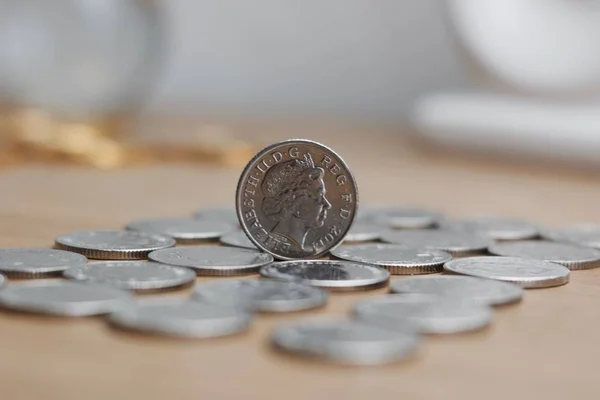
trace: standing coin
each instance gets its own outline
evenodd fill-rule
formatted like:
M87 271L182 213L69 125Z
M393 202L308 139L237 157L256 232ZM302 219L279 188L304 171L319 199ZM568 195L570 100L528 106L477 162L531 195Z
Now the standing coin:
M149 258L154 261L161 263L194 269L198 275L209 275L227 276L257 273L262 266L273 262L273 256L254 250L238 248L217 246L189 246L178 248L160 250L150 253Z
M271 337L272 344L280 350L325 361L347 365L372 365L383 364L401 361L414 353L419 343L418 335L413 331L392 331L350 320L316 320L276 328Z
M194 213L194 217L199 219L206 220L219 221L231 224L237 226L239 223L235 208L217 208L213 209L202 209L198 210Z
M346 291L378 288L385 285L389 278L389 272L381 268L364 264L345 261L329 260L299 260L297 261L292 261L273 263L262 268L260 272L264 277L288 281L293 281L319 287L340 291Z
M58 274L67 269L73 267L84 266L87 262L87 258L79 254L62 250L50 249L10 248L0 249L0 271L10 277L21 278L34 278Z
M235 279L233 280L209 282L197 286L192 296L194 300L225 306L240 307L250 311L273 312L290 312L310 309L322 306L327 302L328 294L321 289L298 283L263 279Z
M236 228L232 224L220 221L185 218L161 218L157 219L149 219L133 221L126 226L126 229L131 230L163 235L171 237L181 243L186 243L207 240L215 240Z
M383 242L403 245L420 249L439 250L447 252L454 256L462 256L478 254L486 252L487 248L491 243L489 239L466 233L443 230L391 230L384 233L381 238Z
M515 219L488 217L482 217L470 219L449 221L445 221L441 227L451 230L466 232L496 240L519 240L532 239L539 236L539 227L526 221Z
M596 268L600 266L600 250L567 244L544 241L516 241L514 242L496 243L489 247L490 253L501 256L526 258L554 262L563 265L572 270L576 270Z
M63 274L66 278L90 283L108 284L122 289L139 290L152 290L176 287L188 284L194 281L197 278L195 272L187 268L178 267L156 263L143 261L109 261L105 262L94 262L84 266L67 269Z
M344 238L344 242L360 242L373 241L377 240L381 237L382 233L386 228L380 225L375 224L371 223L355 222L350 229Z
M250 249L257 250L257 248L248 238L245 232L237 230L237 231L230 232L224 235L219 239L220 243L226 245L236 247L246 248Z
M155 250L172 247L175 245L175 240L169 237L132 231L84 231L66 234L56 238L56 245L58 248L79 253L89 258L100 259L114 259L118 260L129 259L143 259L147 257L149 253Z
M558 242L570 243L572 244L600 249L600 224L585 224L577 224L557 229L549 229L542 232L542 237L545 239Z
M420 249L398 245L390 244L361 244L345 246L336 249L331 252L332 257L339 259L358 262L380 266L385 268L392 274L406 275L434 273L442 271L444 263L453 259L450 254L437 250Z
M332 150L318 143L307 140L296 139L280 142L267 147L257 154L248 164L241 175L236 192L236 209L242 227L256 246L280 259L317 258L325 254L340 243L352 225L358 204L357 186L353 176L345 162Z
M557 286L568 283L570 274L569 269L561 265L546 261L512 257L471 257L450 261L444 265L444 269L448 272L476 277L503 281L515 284L523 288L543 288Z
M448 276L440 275L438 276L412 277L401 279L397 279L391 282L389 290L393 293L417 293L438 295L469 300L486 305L500 305L517 302L522 298L523 290L516 285L501 281L464 276Z

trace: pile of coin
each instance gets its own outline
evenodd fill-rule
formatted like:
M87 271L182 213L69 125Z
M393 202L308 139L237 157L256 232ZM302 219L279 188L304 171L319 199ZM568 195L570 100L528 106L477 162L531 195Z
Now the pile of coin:
M207 338L241 333L250 328L253 317L266 313L287 313L324 307L332 292L374 289L389 286L390 294L373 296L357 303L347 318L311 319L275 328L270 339L275 349L319 360L354 365L370 365L402 361L415 354L422 337L479 330L491 324L495 307L519 303L524 289L556 287L568 283L570 271L600 267L600 226L578 225L555 230L542 229L525 221L486 217L458 220L446 219L440 212L398 206L362 208L359 213L357 183L345 162L328 147L306 140L291 140L270 145L254 157L241 174L233 209L200 210L188 218L167 218L132 221L121 230L72 232L55 238L55 249L0 249L0 307L15 311L73 317L107 315L107 322L116 328L186 338ZM161 293L192 286L191 295L175 298L168 296L136 297L141 292ZM196 283L196 276L235 277ZM63 278L12 282L12 278Z

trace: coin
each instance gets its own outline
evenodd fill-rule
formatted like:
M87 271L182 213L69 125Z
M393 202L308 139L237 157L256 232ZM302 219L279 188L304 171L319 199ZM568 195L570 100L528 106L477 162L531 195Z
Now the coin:
M206 338L217 337L235 334L247 330L251 321L251 315L239 309L223 307L196 302L168 301L164 300L137 304L126 308L110 315L108 319L111 325L125 329L161 335L185 338Z
M386 229L380 225L365 223L355 222L353 224L343 240L345 242L354 242L373 241L377 240L381 237L382 233Z
M450 254L437 250L420 249L398 245L390 244L361 244L344 246L336 249L331 252L332 257L339 259L364 263L384 267L392 274L423 274L441 272L443 268L443 264L453 258Z
M199 219L206 220L219 221L237 226L239 225L239 223L235 208L225 208L203 209L198 210L194 213L194 217Z
M274 312L290 312L310 309L322 306L327 302L328 296L327 292L315 287L297 283L263 279L235 279L233 280L209 282L197 286L192 296L193 299L204 302L225 306L240 307L251 311Z
M446 229L467 232L495 240L519 240L532 239L539 236L539 227L526 221L515 219L488 217L481 217L477 218L442 222L442 227Z
M133 231L114 231L106 230L104 231L87 231L70 233L56 238L56 245L58 248L82 254L88 258L101 259L143 259L147 257L149 253L156 250L175 246L175 240L169 237Z
M91 284L87 285L66 281L37 281L10 285L0 291L0 306L13 310L36 313L75 317L90 316L110 313L118 310L128 305L134 299L129 293L106 285Z
M9 248L0 249L0 271L10 277L21 278L33 278L57 274L69 268L85 265L88 259L82 255L75 253L61 250L51 249Z
M448 272L488 279L493 279L507 282L515 284L523 288L543 288L557 286L568 283L570 274L569 269L561 265L552 262L521 258L511 257L471 257L450 261L444 265L444 269Z
M106 262L94 262L84 266L67 269L63 274L66 278L86 282L108 284L122 289L141 290L152 290L176 287L191 283L196 279L196 274L191 269L143 261L108 261Z
M385 285L389 278L389 272L384 269L374 266L353 262L333 260L299 260L274 263L263 267L260 272L264 277L288 281L294 281L314 286L326 288L339 291L345 291L378 288Z
M572 270L576 270L596 268L600 266L600 250L567 244L544 241L516 241L514 242L496 243L489 247L490 253L501 256L526 258L554 262L565 266Z
M492 242L488 239L466 233L444 230L391 230L384 233L380 240L387 243L398 244L421 249L438 250L444 251L454 256L461 256L485 253L487 248Z
M390 291L393 293L418 293L445 296L469 300L486 305L500 305L517 302L521 300L524 291L519 287L513 284L496 280L484 279L466 276L440 276L412 277L401 279L396 279L390 283Z
M254 250L230 247L212 246L189 246L185 247L159 250L149 254L149 258L154 261L161 263L194 269L198 275L207 275L230 276L235 275L257 273L261 267L272 262L273 258L271 255Z
M160 218L156 219L149 219L133 221L126 226L126 229L154 234L158 234L171 237L181 243L192 242L206 240L214 240L231 231L235 228L232 224L226 222L211 220L184 218Z
M391 329L406 329L406 325L413 326L423 333L438 334L450 334L478 330L490 324L492 320L493 312L488 306L462 299L425 294L394 294L374 297L360 302L354 307L354 315L362 322Z
M550 229L542 231L541 235L545 239L558 242L563 242L572 244L600 249L600 224L585 224L581 223L557 229Z
M258 248L254 245L243 231L234 231L228 233L224 235L219 239L220 243L226 245L236 247L246 248L256 250Z
M294 139L273 144L260 151L249 163L241 174L236 193L236 210L243 229L256 246L279 259L317 258L325 254L340 243L352 225L358 204L357 186L353 176L345 162L332 150L318 143L306 140Z
M369 208L364 214L367 220L393 228L400 229L420 229L429 228L437 225L443 218L443 214L437 212L415 208L394 206L396 207L391 207Z
M272 343L277 349L297 355L314 358L319 360L347 365L372 365L383 364L401 361L414 354L419 344L418 335L413 331L392 331L350 320L316 320L277 327L273 332L271 338Z

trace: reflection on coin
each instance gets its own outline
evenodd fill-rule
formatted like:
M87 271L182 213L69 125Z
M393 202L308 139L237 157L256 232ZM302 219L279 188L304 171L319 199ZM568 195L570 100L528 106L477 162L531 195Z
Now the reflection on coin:
M56 238L56 247L66 250L79 253L89 258L100 259L145 259L149 253L155 250L172 247L175 245L175 240L169 237L133 231L106 231L87 231L70 233Z
M357 186L352 174L343 160L332 150L318 143L306 140L294 139L273 144L260 151L249 163L241 174L236 193L236 210L244 230L256 246L280 259L315 258L322 256L341 242L352 224L358 204Z
M413 208L405 207L384 207L380 208L372 208L365 211L365 216L371 215L371 220L379 224L398 229L422 229L432 227L436 225L442 220L443 216L441 213Z
M349 231L344 238L344 242L353 242L374 241L379 239L382 233L382 231L387 230L383 226L375 224L363 223L359 222L355 222L352 226Z
M235 208L230 208L203 209L201 209L196 211L194 214L194 217L199 219L206 220L219 221L231 224L238 226L239 223Z
M143 261L110 261L106 262L96 262L66 270L63 274L66 278L86 282L108 284L122 289L141 290L151 290L175 287L184 285L194 281L197 278L195 272L189 269L156 263Z
M600 250L567 244L544 241L514 241L516 242L497 243L490 246L489 249L490 253L501 256L527 258L554 262L565 266L572 270L576 270L596 268L600 266Z
M542 238L558 242L570 243L572 244L600 249L600 224L584 224L582 223L556 229L542 231Z
M223 236L219 239L220 243L226 245L236 247L246 248L256 250L258 248L254 245L243 231L234 231L229 233L228 233Z
M235 227L230 223L220 221L186 218L161 218L157 219L149 219L133 221L126 226L126 229L164 235L174 238L179 242L186 242L204 240L212 240L217 239L226 233L232 231Z
M10 277L21 278L33 278L56 274L58 274L67 269L73 267L81 266L87 264L87 258L79 254L62 250L50 249L10 248L0 249L0 271Z
M449 272L454 273L482 278L499 280L509 282L517 285L523 288L543 288L557 286L568 283L570 274L569 269L561 265L546 261L511 257L471 257L450 261L444 265L444 269Z
M288 312L311 309L322 306L327 302L328 294L321 289L298 283L261 279L236 279L232 280L209 282L197 286L192 296L194 300L210 303L223 306L240 307L251 311L274 312Z
M368 289L377 288L385 285L389 278L389 272L381 268L364 264L345 261L329 260L299 260L297 261L292 261L273 263L262 268L260 272L264 277L288 281L293 281L319 287L327 288L332 290L343 291Z
M501 281L464 276L441 276L412 277L401 279L396 279L390 283L390 291L393 293L417 293L437 295L463 299L486 305L499 305L511 303L518 301L522 298L523 290L516 285Z
M19 311L75 317L105 314L116 311L126 306L132 301L133 297L127 292L105 285L90 284L86 285L79 283L64 281L38 281L25 283L14 284L0 290L0 306L10 309Z
M354 309L355 316L360 320L366 323L391 329L406 329L406 325L413 326L423 333L442 334L447 334L478 330L491 323L493 312L488 306L461 299L425 294L397 294L391 295L378 296L359 302Z
M381 238L381 241L394 244L398 244L421 249L438 250L444 251L454 256L463 256L483 253L491 243L489 239L466 233L443 230L391 230L384 233Z
M275 329L271 337L273 345L280 350L303 356L315 358L319 360L348 365L372 365L383 364L401 361L412 355L417 348L419 343L418 335L413 331L392 331L350 320L315 320L291 325L281 326Z
M144 303L140 303L126 308L109 316L109 322L113 325L121 328L155 334L185 338L209 338L235 334L247 330L252 317L247 313L239 309L223 307L195 302L169 301L151 301Z
M198 275L209 275L230 276L235 275L257 273L261 267L272 262L274 258L270 255L253 250L239 248L216 246L190 246L186 247L159 250L149 254L150 259L157 262L172 265L191 268L195 270Z
M355 245L343 246L332 251L330 255L338 259L365 263L380 266L385 268L393 274L423 274L441 272L444 263L452 259L451 255L442 251L434 250L420 249L398 245L390 244L361 244Z
M462 220L446 221L442 224L443 228L450 230L455 230L474 234L496 240L522 240L535 238L539 236L539 228L535 225L526 221L515 219L488 217L479 217L481 218L466 219Z

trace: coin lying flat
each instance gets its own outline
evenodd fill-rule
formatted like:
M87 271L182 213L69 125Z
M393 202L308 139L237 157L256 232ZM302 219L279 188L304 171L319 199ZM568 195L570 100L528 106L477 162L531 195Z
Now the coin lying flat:
M378 296L358 303L354 309L355 316L362 322L391 329L406 329L406 326L413 327L424 333L439 334L450 334L478 330L490 324L492 320L493 312L488 306L461 299L425 294L397 294L391 295Z
M489 217L479 217L481 218L466 219L462 220L446 221L441 225L448 230L456 230L470 233L496 240L522 240L535 238L539 236L539 226L526 221L516 219Z
M367 219L371 219L372 221L392 228L401 229L420 229L429 228L435 226L443 219L443 215L438 212L407 207L384 207L380 208L373 208L366 210L364 214Z
M149 219L133 221L126 226L126 229L131 230L157 234L171 237L180 242L190 242L208 240L214 240L233 230L236 227L230 223L212 220L185 218L159 218L157 219Z
M261 267L272 262L273 258L271 255L254 250L238 248L217 246L190 246L177 248L159 250L149 254L149 258L156 262L194 269L198 275L207 275L230 276L235 275L257 273Z
M156 302L141 303L126 308L109 316L109 323L120 328L148 333L185 338L206 338L217 337L235 334L247 330L251 321L251 315L239 309L222 307L194 302L168 301Z
M350 320L324 320L306 322L275 328L270 340L277 349L297 355L314 358L319 360L348 365L370 365L383 364L402 361L413 354L417 348L419 343L418 335L413 331L392 331Z
M456 298L473 301L479 304L490 305L500 305L517 302L521 300L524 291L516 285L501 281L464 276L441 276L412 277L401 279L396 279L390 283L390 291L393 293L416 293L429 294Z
M489 247L490 253L501 256L526 258L554 262L563 265L572 270L576 270L596 268L600 266L600 250L560 243L544 241L516 241L514 242L496 243Z
M392 274L423 274L441 272L443 268L444 263L453 259L450 254L437 250L420 249L398 245L390 244L361 244L359 245L351 245L339 247L331 252L331 256L338 259L364 263L384 267Z
M489 239L466 233L444 230L391 230L384 233L381 238L383 242L403 245L420 249L439 250L444 251L454 256L463 256L483 253L491 243Z
M242 173L238 183L236 195L236 210L243 229L256 246L279 259L317 258L325 254L340 243L350 228L354 219L358 203L357 186L353 176L345 162L332 150L318 143L307 140L295 139L276 143L263 149L251 160Z
M550 229L542 231L541 235L545 239L558 242L571 243L571 244L600 249L600 224L576 224L571 226L555 229Z
M74 317L98 315L114 312L130 304L133 298L129 293L106 285L91 284L87 285L66 281L36 281L27 283L13 284L0 291L0 306L8 309L26 312Z
M100 259L145 259L149 253L155 250L172 247L175 245L175 240L169 237L133 231L114 231L107 230L103 231L87 231L70 233L56 238L56 247L81 254L89 258Z
M543 288L557 286L568 283L570 275L569 269L561 265L552 262L521 258L511 257L472 257L453 260L444 265L444 269L448 272L476 277L503 281L515 284L523 288Z
M322 306L327 302L328 294L321 289L298 283L263 279L236 279L224 281L209 282L197 286L193 294L192 299L204 302L223 306L240 307L251 311L272 312L290 312L310 309Z
M85 265L87 262L87 258L79 254L62 250L50 249L10 248L0 249L0 271L10 277L21 278L33 278L57 274L69 268Z
M243 231L234 231L228 233L219 238L220 243L226 245L236 247L246 248L256 250L258 248L254 245Z
M331 260L300 260L296 261L292 261L273 263L262 268L260 272L264 277L288 281L293 281L314 286L326 288L339 291L347 291L377 288L385 285L389 278L389 272L384 269L378 267L354 262Z
M217 208L213 209L202 209L198 210L194 213L194 217L199 219L206 220L219 221L231 224L238 226L239 224L238 218L236 213L235 208Z
M196 274L191 269L143 261L108 261L106 262L96 262L88 264L84 266L72 268L64 271L63 275L67 278L88 283L88 282L106 284L123 289L138 290L152 290L176 287L188 284L192 282L196 279Z
M363 223L359 222L355 222L350 229L344 238L344 242L354 242L373 241L378 240L381 236L383 231L386 230L383 226L375 224Z

